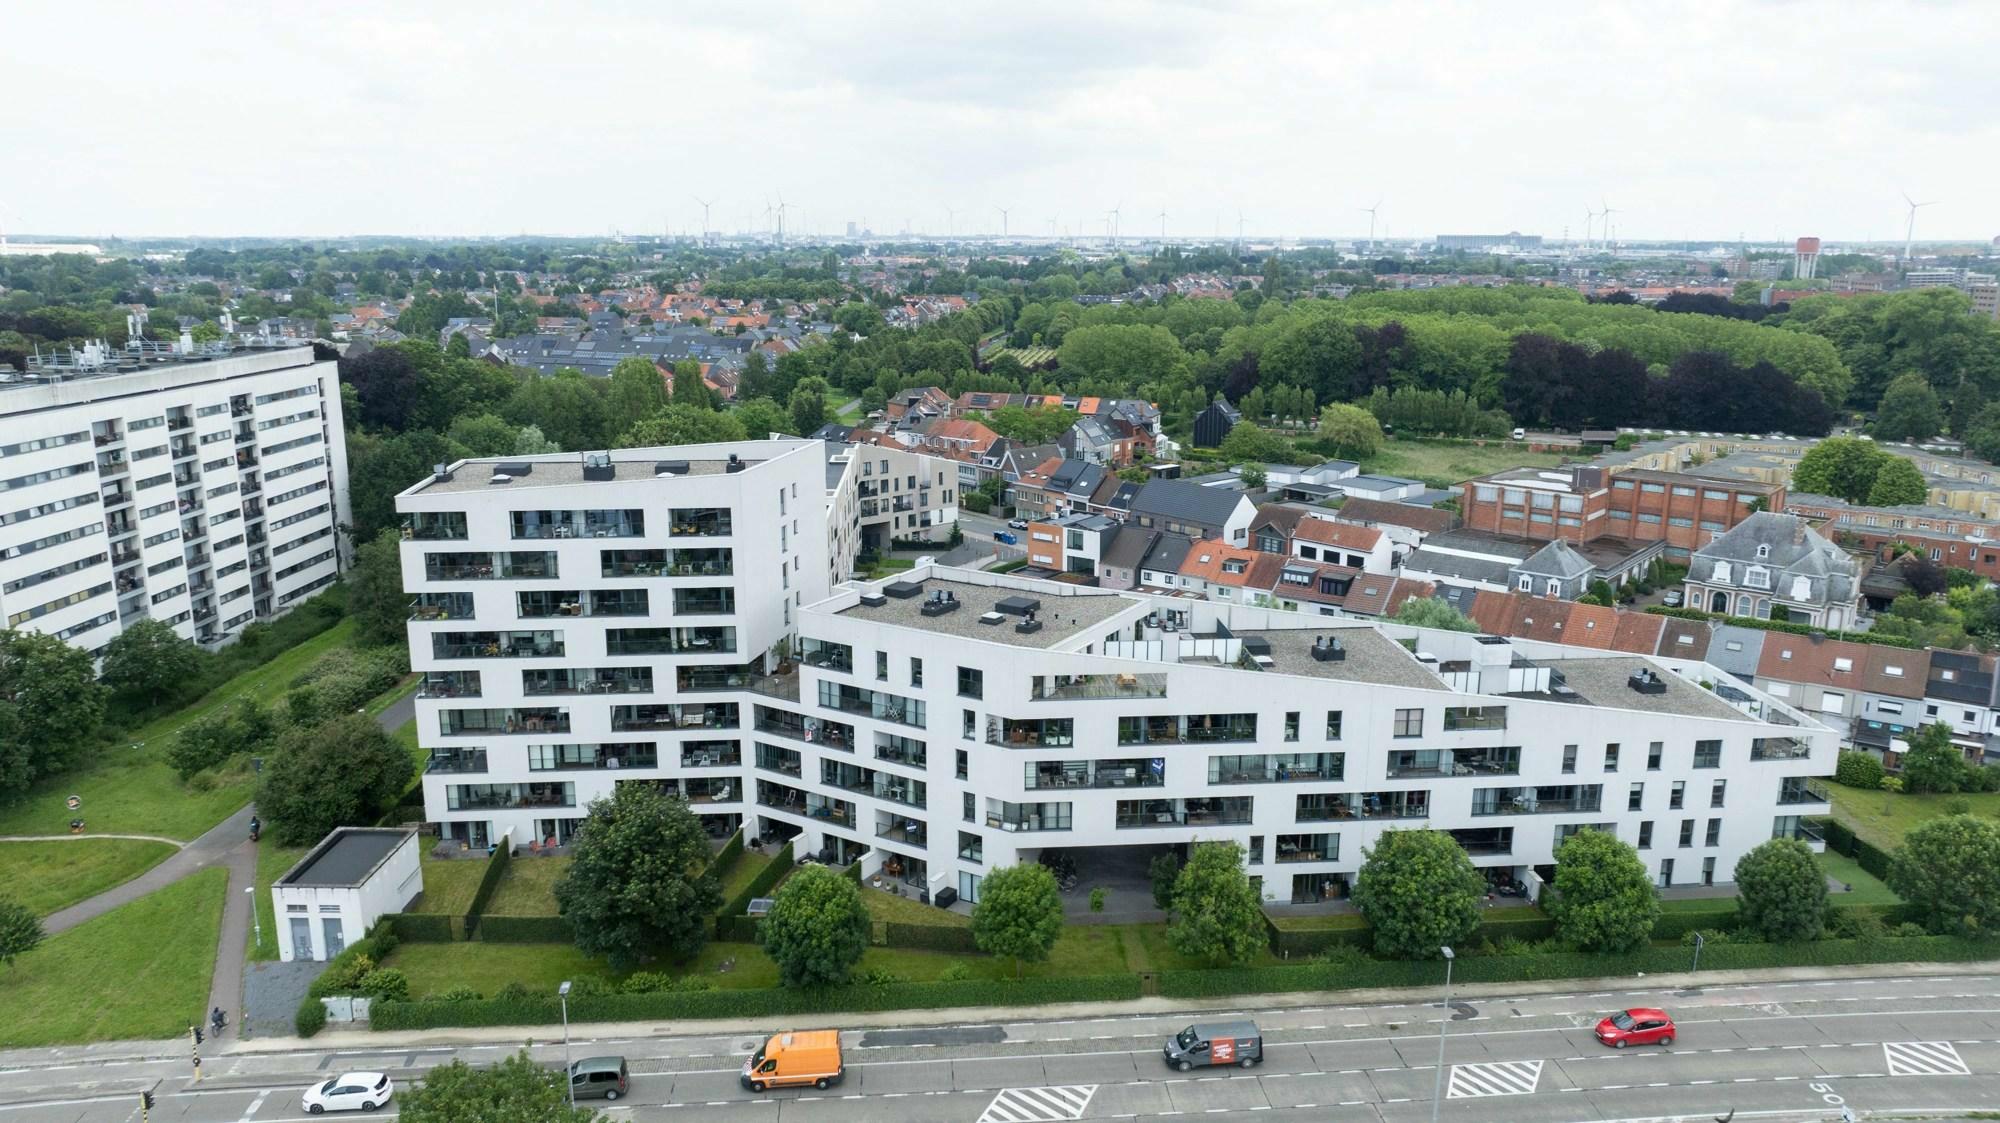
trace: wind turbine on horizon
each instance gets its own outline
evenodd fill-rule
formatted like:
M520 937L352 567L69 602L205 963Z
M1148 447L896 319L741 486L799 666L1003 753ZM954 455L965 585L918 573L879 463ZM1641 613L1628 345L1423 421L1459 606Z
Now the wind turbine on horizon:
M690 196L703 207L702 231L704 244L708 240L709 230L709 212L711 204L716 200L704 200L697 196Z
M1160 238L1163 246L1166 240L1166 227L1167 213L1163 209L1157 216L1160 220L1161 228Z
M1368 248L1371 253L1374 247L1377 212L1383 200L1378 197L1377 204L1367 208L1357 208L1357 210L1369 214L1370 222Z
M1914 221L1918 210L1923 207L1934 205L1939 201L1933 200L1920 203L1915 201L1905 191L1902 195L1908 205L1908 214L1906 222L1906 242L1903 260L1906 267L1912 258Z
M1004 240L1008 235L1008 225L1010 212L1009 208L1001 207L994 207L999 213L1002 219L1002 236Z
M1110 243L1114 248L1117 244L1119 229L1120 208L1118 204L1107 211L1107 221Z

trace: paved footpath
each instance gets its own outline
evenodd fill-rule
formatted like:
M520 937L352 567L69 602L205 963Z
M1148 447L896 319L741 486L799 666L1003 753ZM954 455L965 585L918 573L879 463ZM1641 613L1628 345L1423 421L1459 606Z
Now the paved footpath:
M249 821L254 810L247 806L191 843L180 844L181 850L139 876L51 915L44 920L44 929L50 935L60 933L209 867L224 863L235 848L248 846ZM130 837L84 834L65 838ZM254 850L251 865L254 871Z

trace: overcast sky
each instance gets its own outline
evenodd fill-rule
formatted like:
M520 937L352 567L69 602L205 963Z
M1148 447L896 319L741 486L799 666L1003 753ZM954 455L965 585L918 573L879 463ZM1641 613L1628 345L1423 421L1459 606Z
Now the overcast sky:
M6 231L94 235L447 235L699 230L705 198L716 229L764 228L767 203L788 202L791 228L834 233L852 219L882 231L998 231L1004 206L1013 232L1104 232L1106 210L1119 208L1123 231L1202 237L1244 226L1253 236L1366 234L1366 207L1380 200L1377 233L1395 237L1502 231L1581 235L1586 209L1610 204L1620 238L1902 239L1905 191L1922 202L1918 239L2000 235L2000 19L1992 5L1811 3L1141 4L1012 0L1002 3L432 3L294 5L6 0L0 7L0 220Z

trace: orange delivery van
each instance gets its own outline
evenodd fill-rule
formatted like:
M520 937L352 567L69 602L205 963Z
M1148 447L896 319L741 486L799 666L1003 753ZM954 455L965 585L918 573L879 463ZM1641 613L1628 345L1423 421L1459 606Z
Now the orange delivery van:
M740 1083L754 1091L761 1092L769 1088L811 1085L819 1089L825 1089L845 1078L838 1030L795 1032L773 1035L744 1063Z

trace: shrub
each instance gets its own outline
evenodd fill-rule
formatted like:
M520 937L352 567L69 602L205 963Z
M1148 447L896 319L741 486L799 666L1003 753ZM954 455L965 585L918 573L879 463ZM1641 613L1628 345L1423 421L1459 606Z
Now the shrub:
M478 1001L483 997L478 991L468 985L460 984L439 993L431 995L428 1000L436 1001L457 1002Z
M974 953L979 950L970 925L925 925L891 921L883 925L885 933L883 946L960 953Z
M628 976L620 986L621 993L638 994L662 992L672 988L675 979L663 973L641 971Z
M766 954L778 965L783 983L788 986L816 986L845 983L868 946L871 921L857 887L846 878L822 865L801 867L780 889L758 931L758 939Z
M1993 932L2000 919L2000 824L1968 815L1952 815L1926 821L1908 832L1890 867L1889 887L1913 907L1932 932L1967 935Z
M1437 958L1439 947L1460 943L1478 926L1485 881L1473 867L1465 851L1448 835L1429 830L1390 830L1380 836L1375 846L1367 851L1352 894L1355 903L1373 928L1376 951L1401 958Z
M970 967L963 963L954 963L947 967L939 976L939 982L955 982L968 980L973 977Z
M1023 961L1041 962L1047 958L1062 930L1062 906L1055 877L1045 865L1023 863L991 870L982 884L979 902L974 906L971 931L978 948L990 955L1013 957L1018 977Z
M582 975L574 978L571 982L571 998L594 997L617 993L618 987L600 976Z
M1099 887L1092 889L1089 898L1089 908L1094 913L1103 913L1106 903L1106 890Z
M511 981L504 986L494 996L496 1000L511 1001L518 1001L536 996L524 984L518 981Z
M1634 847L1606 831L1585 829L1573 834L1557 848L1556 895L1550 909L1562 938L1582 951L1621 951L1642 945L1649 937L1661 910L1650 876Z
M355 954L350 957L344 954L335 958L314 982L310 989L318 996L349 995L357 992L363 979L375 969L374 960L367 954Z
M1952 815L1959 815L1971 813L1972 808L1970 801L1962 797L1955 797L1946 801L1943 806L1946 813Z
M1886 772L1881 761L1869 753L1857 751L1843 751L1839 753L1834 780L1840 784L1863 789L1877 789Z
M1801 839L1785 838L1768 840L1756 847L1739 860L1735 872L1740 891L1739 910L1743 926L1771 940L1808 940L1818 937L1825 922L1827 907L1827 880L1810 848Z
M378 968L369 972L358 980L358 988L361 993L375 1000L396 1001L408 1000L410 987L407 976L399 970Z
M310 995L301 1001L295 1013L295 1031L300 1038L310 1038L325 1027L327 1016L325 1006L319 998Z

